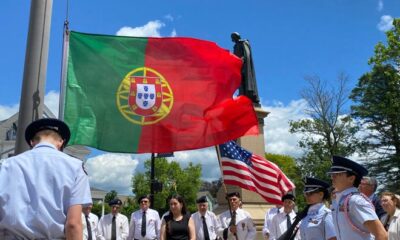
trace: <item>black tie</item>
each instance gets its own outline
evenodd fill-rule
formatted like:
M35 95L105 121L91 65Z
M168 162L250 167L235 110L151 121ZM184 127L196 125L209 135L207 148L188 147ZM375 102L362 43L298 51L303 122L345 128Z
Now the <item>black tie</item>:
M287 227L287 231L291 226L291 222L289 214L286 215Z
M146 233L146 211L143 211L142 219L141 232L141 236L144 237L145 237Z
M91 225L89 220L89 216L87 215L85 215L86 222L88 234L88 240L92 240L92 234Z
M202 220L203 226L204 240L210 240L208 229L206 221L204 216L201 216Z
M112 221L111 236L111 240L116 240L116 218L117 217L113 216Z
M233 211L232 214L232 216L229 226L235 226L236 224L236 211Z

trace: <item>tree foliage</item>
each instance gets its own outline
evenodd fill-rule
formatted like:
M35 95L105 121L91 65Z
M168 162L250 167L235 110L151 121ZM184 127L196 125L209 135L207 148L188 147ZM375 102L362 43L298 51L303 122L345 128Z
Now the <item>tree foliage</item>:
M359 119L363 128L368 130L364 136L365 146L368 150L368 154L366 158L366 163L372 175L380 176L383 184L390 190L397 190L400 177L399 168L400 170L400 19L395 19L393 23L394 29L386 33L387 37L387 46L380 42L376 45L374 56L370 58L369 63L372 67L370 71L361 76L356 86L353 90L350 97L354 102L352 109L352 115Z
M105 203L108 203L112 200L116 198L118 194L115 190L112 190L106 194L104 199Z
M190 163L186 168L182 169L177 161L168 162L166 158L155 158L155 179L164 184L161 192L155 193L154 200L154 204L153 208L157 210L161 213L167 211L168 207L166 201L171 194L179 194L184 197L186 204L187 202L188 209L192 212L196 211L195 201L201 184L201 166ZM145 195L150 193L150 160L145 161L145 173L137 173L132 179L132 183L133 193L137 196Z
M303 175L311 176L327 180L326 172L331 164L330 161L333 155L347 156L353 154L356 150L361 148L361 144L356 137L359 127L353 123L352 118L346 114L345 105L348 100L348 92L347 87L348 77L343 73L338 76L335 86L328 86L327 82L322 80L317 76L311 76L305 78L309 86L303 90L301 94L307 103L308 107L305 112L308 118L296 121L290 121L290 133L299 133L303 136L299 142L299 146L305 150L305 154L298 159L298 163Z
M302 175L300 169L296 164L296 162L294 158L286 155L282 155L276 154L266 153L265 156L268 160L276 164L289 179L294 183L296 187L295 191L296 199L296 203L297 205L300 209L305 206L305 202L303 194L304 184L302 180Z
M222 177L221 177L217 180L215 180L210 182L206 181L202 181L201 184L200 191L206 191L210 192L211 196L215 198L217 198L217 193L220 188L222 185Z

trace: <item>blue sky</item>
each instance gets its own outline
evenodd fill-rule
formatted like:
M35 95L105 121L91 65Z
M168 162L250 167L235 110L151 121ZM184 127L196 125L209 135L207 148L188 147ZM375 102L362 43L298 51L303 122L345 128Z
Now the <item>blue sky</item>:
M263 107L272 113L266 118L265 137L267 151L297 156L301 153L296 144L296 137L292 137L288 132L287 121L304 117L303 111L306 106L299 93L306 85L303 79L305 75L318 75L323 79L333 81L341 71L347 73L350 78L350 88L354 87L359 77L369 69L367 62L377 42L385 40L385 32L390 26L391 18L400 16L400 0L335 0L245 1L167 1L89 0L83 1L69 0L69 13L70 29L83 32L110 34L121 33L148 36L188 36L213 41L222 47L231 50L233 45L230 39L231 32L238 31L242 37L250 40L252 46L258 84ZM3 0L0 9L0 19L2 23L2 36L0 40L0 50L2 54L0 61L0 120L4 119L17 111L21 91L29 17L30 1ZM46 102L53 111L57 113L62 48L62 33L66 12L66 0L54 0L53 4L46 92ZM116 169L114 179L121 175L121 168L128 169L128 174L143 169L142 160L149 156L107 154L98 156L87 161L89 170L92 170L91 181L95 186L108 190L115 188L126 193L128 177L115 181L102 170L111 164ZM215 168L215 157L212 150L205 149L198 151L178 152L176 159L184 164L190 161L204 164L203 178L208 179L218 178L218 171L206 171ZM120 182L116 186L110 182Z

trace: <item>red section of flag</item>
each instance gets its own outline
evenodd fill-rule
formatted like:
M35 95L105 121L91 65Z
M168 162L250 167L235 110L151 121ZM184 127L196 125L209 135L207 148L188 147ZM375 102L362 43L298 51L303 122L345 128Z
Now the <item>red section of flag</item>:
M241 61L228 51L219 47L215 43L189 38L150 38L146 47L145 62L145 67L153 69L159 73L171 87L173 98L173 106L168 116L155 124L143 126L139 143L138 152L155 152L159 153L201 148L216 145L247 134L258 134L258 127L257 118L250 100L246 97L232 98L233 93L239 86L241 79Z
M279 168L277 165L257 155L251 153L238 146L234 143L230 142L230 143L220 145L222 167L224 183L234 185L251 191L256 192L268 202L275 204L281 204L281 197L289 191L293 190L295 186L285 175ZM247 152L248 157L243 157L244 155L243 151Z

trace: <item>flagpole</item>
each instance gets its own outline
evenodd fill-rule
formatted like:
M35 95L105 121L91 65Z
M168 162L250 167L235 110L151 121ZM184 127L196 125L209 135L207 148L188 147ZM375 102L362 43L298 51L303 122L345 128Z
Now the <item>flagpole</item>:
M64 115L65 95L66 84L67 70L68 53L69 47L69 23L67 19L66 19L64 23L63 40L63 54L62 59L61 76L60 91L59 112L59 118L63 120L64 119Z
M224 189L225 195L225 199L226 199L228 203L228 207L231 218L232 220L232 211L230 203L228 198L227 197L227 188L224 182L224 177L222 168L222 164L220 150L218 146L215 146L218 160L220 168L222 179L222 185ZM236 240L238 240L238 237L236 233L234 235ZM228 227L229 229L229 226Z

